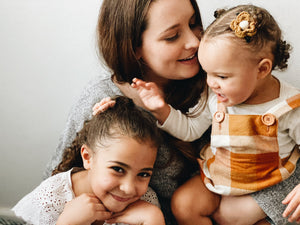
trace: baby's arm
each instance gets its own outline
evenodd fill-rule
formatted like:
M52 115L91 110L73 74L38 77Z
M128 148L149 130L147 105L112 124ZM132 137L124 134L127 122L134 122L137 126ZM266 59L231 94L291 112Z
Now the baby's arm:
M165 225L164 217L162 211L156 206L152 204L142 200L139 200L131 204L123 211L119 213L114 214L111 219L106 220L107 223L120 223L131 224L152 225Z
M156 118L160 124L163 124L167 118L170 112L170 108L168 104L164 101L163 95L160 91L155 83L151 82L146 82L136 78L135 79L134 77L133 82L131 85L132 87L137 89L139 96L141 99L143 103L145 108L151 112Z
M150 111L157 119L160 124L160 128L166 131L177 138L186 141L193 141L197 139L203 135L203 134L211 124L211 115L207 106L202 111L195 113L198 115L190 117L180 111L173 108L167 104L164 100L163 95L158 88L155 83L151 82L145 82L136 78L134 78L131 86L137 89L139 95L146 109ZM195 107L201 109L201 104L200 107Z
M100 221L104 221L110 218L112 214L112 213L107 211L103 205L97 197L91 194L83 194L75 198L66 204L63 211L59 217L57 221L56 225L74 225L72 224L88 225L92 224L96 220Z
M300 221L300 184L298 184L287 196L282 202L282 203L288 205L283 213L283 217L289 217L289 222L294 222L295 220L298 224Z

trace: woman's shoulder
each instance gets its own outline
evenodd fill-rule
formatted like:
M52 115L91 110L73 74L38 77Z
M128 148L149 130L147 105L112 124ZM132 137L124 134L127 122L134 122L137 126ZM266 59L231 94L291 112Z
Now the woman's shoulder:
M85 86L81 92L79 99L80 102L90 102L93 104L108 96L122 95L121 91L119 89L113 82L111 79L110 75L106 74L102 74L101 76L97 76L92 78Z

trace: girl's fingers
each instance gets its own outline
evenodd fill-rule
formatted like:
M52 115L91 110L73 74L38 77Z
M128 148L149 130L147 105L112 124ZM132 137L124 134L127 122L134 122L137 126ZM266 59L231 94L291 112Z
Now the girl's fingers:
M294 190L290 192L282 202L284 204L288 204L291 200L293 197L295 193L294 194L295 191Z
M104 211L97 211L96 216L96 220L100 220L102 221L110 219L112 215L112 212Z

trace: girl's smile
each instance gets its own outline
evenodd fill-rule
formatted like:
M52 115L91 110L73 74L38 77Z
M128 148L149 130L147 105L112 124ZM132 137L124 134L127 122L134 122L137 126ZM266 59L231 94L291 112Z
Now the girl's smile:
M119 136L105 141L103 145L97 146L95 151L84 145L81 149L88 182L84 181L85 191L95 194L107 209L112 212L119 212L125 209L130 204L138 200L146 193L152 173L154 163L156 158L157 148L152 146L150 143L142 143L132 138L124 136Z

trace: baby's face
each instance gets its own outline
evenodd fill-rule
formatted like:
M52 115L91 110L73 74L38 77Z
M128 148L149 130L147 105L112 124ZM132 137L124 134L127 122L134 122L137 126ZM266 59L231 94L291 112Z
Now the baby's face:
M198 57L200 64L207 73L207 84L217 96L218 100L226 106L231 106L243 103L251 102L255 88L257 87L258 81L258 68L259 64L249 52L244 48L239 47L236 43L225 37L216 37L212 39L206 39L204 38L199 45Z

